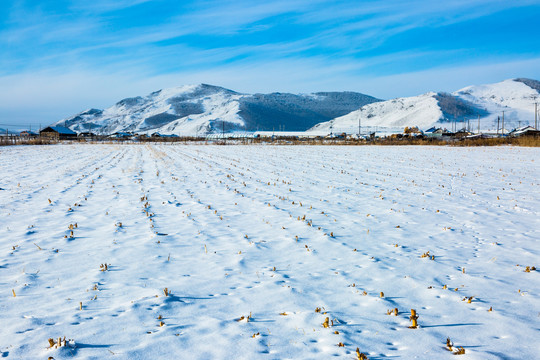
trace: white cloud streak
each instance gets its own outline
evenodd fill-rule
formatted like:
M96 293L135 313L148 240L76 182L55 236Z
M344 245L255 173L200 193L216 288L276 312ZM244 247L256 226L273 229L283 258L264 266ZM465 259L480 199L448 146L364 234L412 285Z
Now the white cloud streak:
M423 71L380 77L368 77L361 74L355 64L329 64L322 60L289 59L268 64L232 65L200 71L196 73L182 72L170 75L151 76L143 71L139 74L129 72L117 73L77 71L62 74L56 73L29 73L0 77L0 96L3 100L0 106L0 122L37 123L47 124L72 115L87 108L105 108L126 97L145 95L158 89L178 86L184 84L208 83L226 87L236 91L248 93L278 91L282 92L355 91L386 99L390 98L416 95L430 91L455 91L465 86L499 81L507 78L520 77L524 74L536 74L540 78L540 58L500 63L439 68Z
M434 2L422 0L404 2L399 0L373 1L282 0L263 2L240 0L184 2L180 5L162 0L74 1L69 6L70 16L46 8L37 2L30 6L25 1L17 1L10 7L7 22L0 29L0 48L5 50L0 60L0 123L8 118L23 122L35 119L51 122L89 107L103 108L124 97L143 95L160 88L203 82L224 86L243 92L352 90L383 98L414 95L431 90L451 91L473 83L492 82L519 76L540 77L540 60L533 55L522 55L516 60L498 58L482 59L487 65L464 62L416 72L406 71L392 75L378 73L372 70L379 65L459 54L462 49L428 50L399 50L362 57L358 54L378 47L392 37L415 28L444 26L470 20L519 6L535 5L536 1L526 0L512 2L487 0ZM249 34L263 34L281 25L276 17L307 30L305 35L292 39L280 38L238 43L233 41L212 45L182 41L186 36L232 37ZM168 5L159 23L114 27L115 23L122 14L140 7Z

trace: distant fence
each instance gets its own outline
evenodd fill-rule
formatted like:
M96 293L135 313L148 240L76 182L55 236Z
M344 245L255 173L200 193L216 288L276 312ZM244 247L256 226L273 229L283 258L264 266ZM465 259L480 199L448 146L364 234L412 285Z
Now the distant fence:
M34 137L15 135L10 134L8 135L0 135L0 146L19 145L42 145L53 144L59 142L55 139L48 138L42 137Z

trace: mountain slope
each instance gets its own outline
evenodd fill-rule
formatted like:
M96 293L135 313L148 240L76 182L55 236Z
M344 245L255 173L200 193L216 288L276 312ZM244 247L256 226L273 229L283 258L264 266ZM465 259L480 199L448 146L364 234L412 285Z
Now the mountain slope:
M261 94L242 94L216 86L201 84L161 90L152 93L145 97L127 98L104 110L94 109L87 110L56 123L64 125L77 132L90 131L100 134L110 134L118 132L154 133L188 135L205 134L222 131L247 130L247 131L279 129L303 131L319 123L348 113L362 106L380 100L363 94L351 92L331 92L299 95L283 93Z
M247 129L271 130L281 128L291 131L303 131L318 123L343 115L357 108L357 104L367 104L379 100L369 96L352 92L320 92L306 95L298 95L282 93L262 94L257 94L240 99L240 114L246 123Z
M493 84L466 87L451 94L433 92L413 97L401 98L366 105L359 109L348 114L317 125L309 130L319 132L357 132L359 122L366 131L371 131L375 128L399 129L415 126L425 129L434 126L441 126L451 128L453 122L458 122L457 128L465 127L467 120L474 120L476 130L478 116L480 116L482 129L493 130L497 128L497 120L501 117L501 125L504 110L505 130L522 124L534 122L534 103L539 97L540 81L519 78L507 80Z
M145 97L138 97L123 99L106 110L92 109L84 111L72 117L60 121L56 124L64 124L76 132L90 131L100 134L111 134L117 132L152 132L177 121L183 119L186 128L194 133L204 127L206 118L220 118L225 121L240 124L242 120L232 111L228 111L236 105L235 101L243 95L223 88L203 84L201 85L192 85L156 91Z
M357 129L359 125L374 127L402 127L407 126L411 123L419 123L419 126L425 126L438 120L442 115L435 98L436 93L428 93L419 96L404 98L399 98L382 102L367 105L351 113L328 122L318 124L310 130L316 131L341 132L347 129Z
M496 129L498 117L502 119L504 110L505 128L515 127L522 123L534 124L534 104L540 97L539 89L540 82L529 79L511 79L494 84L474 86L470 86L457 91L453 94L461 98L475 103L478 107L483 108L488 114L481 119L487 128Z

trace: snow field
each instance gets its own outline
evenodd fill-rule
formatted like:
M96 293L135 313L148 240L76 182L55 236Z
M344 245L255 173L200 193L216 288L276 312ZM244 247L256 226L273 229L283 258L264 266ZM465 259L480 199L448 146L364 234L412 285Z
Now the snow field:
M539 149L532 148L365 147L122 145L64 145L0 148L0 313L1 357L12 358L146 359L150 358L325 359L332 357L356 358L356 347L371 359L454 358L445 347L447 337L466 350L466 359L533 359L538 355L540 273L528 267L539 267ZM49 348L48 338L74 339L64 347ZM418 313L418 329L411 329L411 308ZM328 316L330 327L322 326Z
M329 134L333 128L335 133L339 133L340 129L345 129L350 132L357 132L359 120L364 129L380 127L385 128L397 128L401 130L407 126L416 126L422 129L426 130L438 122L443 118L443 114L435 97L436 93L432 92L412 97L400 98L369 104L355 111L327 122L319 123L309 130L309 132L325 131Z

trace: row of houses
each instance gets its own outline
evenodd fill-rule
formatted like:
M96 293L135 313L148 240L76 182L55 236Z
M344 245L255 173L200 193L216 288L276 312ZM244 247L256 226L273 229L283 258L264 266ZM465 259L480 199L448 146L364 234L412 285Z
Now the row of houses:
M77 133L66 127L60 126L50 126L40 130L39 134L29 131L22 131L19 136L28 138L40 136L47 138L63 140L74 140L83 138L90 139L102 138L115 139L137 139L152 138L154 139L173 140L180 137L177 135L164 135L156 132L149 136L126 132L117 132L111 135L105 136L98 136L90 132ZM433 127L424 131L419 130L416 126L412 128L406 128L402 134L394 134L393 137L413 137L436 138L460 138L478 136L482 136L479 134L474 134L463 129L456 132L451 132L446 129ZM287 138L304 139L329 138L348 138L359 137L358 135L342 134L321 134L301 132L281 132L259 131L252 134L243 134L240 137L260 138ZM530 126L526 126L517 128L505 135L513 137L528 136L540 136L540 131ZM235 137L239 137L234 134L216 134L208 136L222 136L228 138ZM367 136L359 136L362 138L374 138L376 134L372 133Z
M482 134L476 134L472 132L465 129L462 129L456 132L451 132L446 129L433 127L425 131L421 132L424 137L432 138L451 137L455 137L459 138L464 137L475 137L482 136ZM506 134L483 134L483 136L490 136L497 135L514 137L529 136L540 136L540 131L531 126L524 126L515 129Z
M88 138L93 139L97 138L118 139L125 139L144 138L146 137L168 139L171 138L179 138L179 135L166 135L156 132L150 135L151 136L137 134L130 132L116 132L110 135L105 136L101 136L90 132L85 132L77 133L66 127L60 126L50 126L41 130L39 133L40 136L45 137L53 138L61 140L71 140L83 138ZM37 136L37 134L32 133L32 135ZM24 132L21 132L22 137Z

